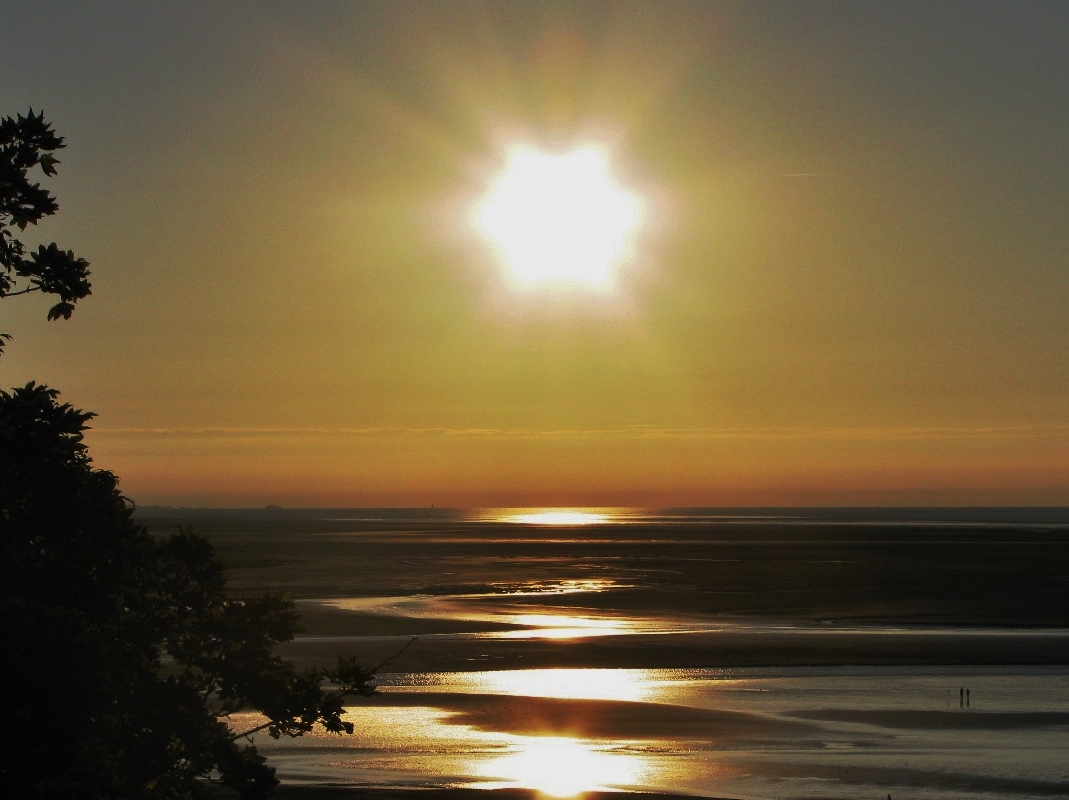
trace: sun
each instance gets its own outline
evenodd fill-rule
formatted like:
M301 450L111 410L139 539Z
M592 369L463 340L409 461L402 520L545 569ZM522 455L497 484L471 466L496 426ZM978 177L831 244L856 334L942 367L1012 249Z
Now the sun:
M630 256L641 217L642 206L637 196L617 183L612 176L607 151L588 145L559 155L524 147L512 149L503 170L475 209L476 226L494 246L512 282L519 285L564 284L606 289L614 286L617 270Z

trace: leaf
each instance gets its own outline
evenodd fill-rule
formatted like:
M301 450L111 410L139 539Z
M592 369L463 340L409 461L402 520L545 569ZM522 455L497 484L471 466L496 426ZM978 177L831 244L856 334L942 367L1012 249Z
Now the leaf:
M76 256L73 252L60 250L54 243L47 247L41 246L26 259L27 248L17 233L58 212L56 198L29 177L30 170L39 165L45 176L54 178L59 162L53 152L64 147L63 138L55 134L42 112L36 112L31 108L27 114L0 118L0 298L39 291L57 296L60 301L48 311L47 320L71 317L75 303L91 293L89 262ZM19 287L11 277L12 272L16 278L27 279L29 286Z
M52 177L56 175L55 165L60 163L55 157L47 153L41 157L39 163L45 175Z
M64 302L60 302L53 306L49 311L47 317L49 321L61 318L70 319L74 310L74 306L72 303Z

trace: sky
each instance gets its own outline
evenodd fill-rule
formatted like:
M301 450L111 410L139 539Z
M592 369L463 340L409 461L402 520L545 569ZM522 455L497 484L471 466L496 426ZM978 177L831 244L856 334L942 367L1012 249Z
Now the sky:
M46 322L47 297L8 298L0 306L0 328L15 335L0 361L0 386L47 383L74 405L98 413L87 439L95 464L118 474L124 492L140 506L420 506L1069 505L1069 4L1062 2L240 2L41 2L5 6L0 34L0 116L41 109L66 141L58 177L47 182L61 210L25 237L31 243L55 241L93 263L93 291L69 321ZM518 147L555 156L593 146L642 211L610 286L517 283L474 216Z

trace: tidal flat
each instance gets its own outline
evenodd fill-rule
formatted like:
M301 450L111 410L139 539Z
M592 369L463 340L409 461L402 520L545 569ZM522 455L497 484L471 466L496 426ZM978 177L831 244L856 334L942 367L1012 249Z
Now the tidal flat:
M232 593L285 590L297 600L305 630L281 651L299 664L330 663L341 653L381 667L378 695L349 709L358 735L256 742L278 767L285 791L528 790L561 797L610 790L743 798L963 798L1065 796L1069 790L1069 670L1069 514L1059 510L762 510L599 513L596 524L517 523L515 513L347 510L232 512L147 510L138 515L154 531L189 523L211 536L228 566Z

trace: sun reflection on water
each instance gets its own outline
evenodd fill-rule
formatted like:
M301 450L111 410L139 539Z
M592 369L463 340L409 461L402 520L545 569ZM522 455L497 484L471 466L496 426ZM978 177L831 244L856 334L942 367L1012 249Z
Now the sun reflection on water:
M496 638L569 639L586 637L616 635L632 632L634 627L629 620L604 617L592 617L562 614L516 614L508 616L508 623L515 625L526 626L529 630L506 631L496 634Z
M259 742L277 763L284 764L287 779L322 779L321 769L344 770L359 783L382 773L405 774L431 783L444 780L456 787L485 789L524 788L552 797L570 797L583 793L657 784L665 769L649 753L646 742L619 739L593 740L578 737L522 734L482 729L455 721L455 712L429 706L360 706L346 707L346 717L360 732L359 737L345 737L314 730L298 743L288 740L273 742L265 736ZM530 670L529 681L544 681L547 674L559 686L570 686L573 692L588 691L597 692L610 670ZM238 714L233 727L247 730L265 719L255 714ZM373 743L371 752L364 751L368 742Z
M471 690L480 693L533 697L591 700L610 700L638 702L655 700L659 686L650 670L637 669L557 668L508 670L452 674L471 686Z
M558 526L604 524L610 521L610 515L602 513L575 510L553 509L510 514L502 517L503 522L532 525L543 525Z
M646 776L646 764L640 754L621 751L618 742L612 745L598 744L587 740L547 736L510 736L510 752L476 764L474 775L486 779L472 785L482 789L511 788L532 789L552 797L571 797L587 791L603 791L641 783Z

